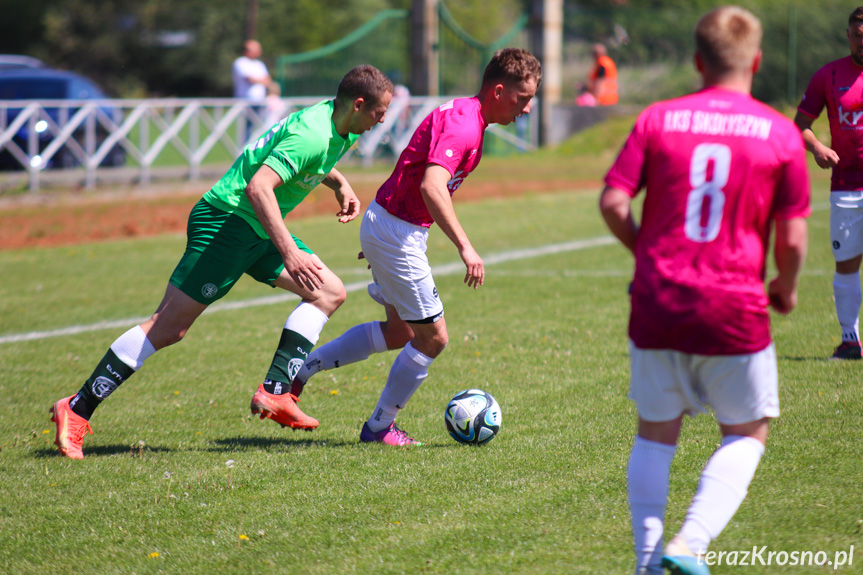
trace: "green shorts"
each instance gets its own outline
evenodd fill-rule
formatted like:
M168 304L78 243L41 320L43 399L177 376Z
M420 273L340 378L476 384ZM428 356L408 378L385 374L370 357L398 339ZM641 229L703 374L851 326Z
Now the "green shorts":
M247 273L256 280L274 287L274 283L284 268L284 263L281 255L269 239L261 239L242 217L217 209L202 199L191 210L187 227L187 243L185 252L170 278L170 283L201 304L210 304L226 295L243 274ZM292 236L298 247L309 254L313 253L299 238Z

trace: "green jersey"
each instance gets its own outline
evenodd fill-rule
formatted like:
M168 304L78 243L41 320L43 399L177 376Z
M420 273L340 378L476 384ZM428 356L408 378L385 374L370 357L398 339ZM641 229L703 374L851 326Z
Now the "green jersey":
M245 148L229 170L203 197L210 204L226 212L235 214L247 221L261 238L268 238L244 191L251 179L261 166L265 165L272 169L281 177L283 184L274 190L283 218L299 204L325 177L360 136L350 133L346 138L339 135L332 120L335 100L329 100L317 104L290 115Z

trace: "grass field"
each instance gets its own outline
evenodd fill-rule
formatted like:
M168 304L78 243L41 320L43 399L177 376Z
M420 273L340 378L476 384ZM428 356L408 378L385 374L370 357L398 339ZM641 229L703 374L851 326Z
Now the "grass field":
M425 447L406 450L358 444L358 431L377 400L395 352L318 376L305 390L302 408L323 422L313 433L292 432L249 416L248 403L265 372L292 301L257 306L274 291L244 279L226 299L238 309L216 309L200 318L183 343L158 353L98 410L80 462L57 457L48 409L54 400L75 392L113 340L156 306L185 240L178 236L0 253L0 571L7 573L497 573L630 573L633 560L625 486L625 469L634 430L635 410L627 398L626 288L632 269L631 257L608 238L596 208L596 189L530 194L521 198L456 205L462 222L488 264L486 286L476 292L463 287L461 266L439 268L437 284L446 306L451 342L399 420ZM860 365L825 361L839 339L832 304L826 181L816 181L810 255L801 284L799 308L789 317L773 317L780 367L782 412L746 501L712 549L730 551L765 546L774 551L825 551L828 557L855 545L854 566L838 569L843 573L863 573L863 527L861 447L863 436L863 377ZM356 260L358 225L337 226L331 218L314 218L291 225L353 289L343 307L325 328L321 344L357 323L381 318L380 308L363 293L369 274ZM500 401L504 425L497 439L480 449L458 445L444 432L443 409L452 393L471 386L487 390ZM720 441L711 415L687 421L673 468L667 529L678 529L704 463ZM507 159L512 169L567 177L565 158L543 154ZM91 325L114 321L119 327L16 342L15 334ZM713 573L826 573L831 567L715 567ZM457 253L436 229L428 246L433 265L458 263ZM508 177L499 172L481 166L478 178Z

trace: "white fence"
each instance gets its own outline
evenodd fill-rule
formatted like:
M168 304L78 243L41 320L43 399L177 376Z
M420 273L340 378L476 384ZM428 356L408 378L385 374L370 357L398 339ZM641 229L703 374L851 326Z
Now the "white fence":
M37 191L45 171L62 173L70 185L83 184L88 190L104 179L116 180L119 172L121 179L146 184L163 170L176 174L178 164L184 168L184 177L200 179L202 166L213 162L213 155L220 155L222 164L229 163L239 155L244 145L287 114L317 102L323 98L289 98L258 107L237 99L196 99L0 101L0 171L0 180L25 176L30 191ZM362 136L352 153L365 165L384 154L397 156L406 145L413 131L427 114L451 97L411 97L393 101L384 122ZM520 150L535 149L536 120L525 118L525 123L514 133L495 125L490 126L489 132Z

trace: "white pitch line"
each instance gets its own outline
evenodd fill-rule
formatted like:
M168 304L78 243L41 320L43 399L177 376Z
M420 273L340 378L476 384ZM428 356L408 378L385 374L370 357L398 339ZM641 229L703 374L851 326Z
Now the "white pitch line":
M492 265L573 251L614 244L617 240L611 236L602 236L594 238L567 242L492 254L484 258L484 265ZM149 316L99 322L94 324L73 326L47 331L38 331L0 336L0 345L72 335L107 329L117 329L143 323ZM288 292L283 294L233 302L216 303L206 309L204 314L244 309L252 307L272 305L300 299L294 294ZM464 272L464 263L460 261L433 267L432 271L436 276L456 275ZM349 294L367 288L368 280L344 285Z

